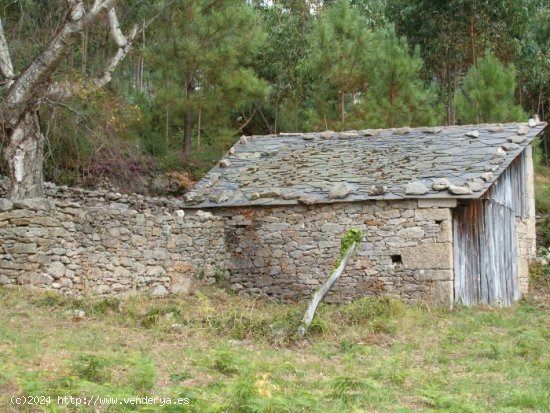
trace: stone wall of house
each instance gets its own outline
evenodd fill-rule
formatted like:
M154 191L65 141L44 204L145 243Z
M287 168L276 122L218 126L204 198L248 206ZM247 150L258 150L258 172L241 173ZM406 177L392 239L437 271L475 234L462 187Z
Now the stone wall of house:
M526 218L516 218L516 231L517 237L516 242L518 262L518 273L520 293L523 295L527 293L529 288L529 265L536 257L536 222L535 199L534 170L532 144L525 149L525 176L526 214Z
M262 294L279 299L292 300L310 297L313 291L321 286L330 274L338 255L342 236L349 228L359 228L365 236L363 243L351 259L345 272L329 294L327 302L346 302L363 295L396 295L410 302L424 301L440 305L451 306L453 301L453 261L451 208L457 205L455 200L406 200L402 201L380 201L368 203L342 203L312 206L300 206L228 209L217 213L227 217L226 244L232 256L229 267L231 288L247 294Z
M87 191L47 185L48 198L13 203L0 197L0 284L27 285L44 289L54 289L66 294L78 296L88 294L115 295L141 291L159 295L189 291L197 282L210 283L222 276L227 264L223 219L201 211L183 211L181 202L173 199L123 195L112 192Z
M47 198L13 203L1 197L6 189L0 181L0 284L29 285L44 289L54 289L69 295L97 294L102 295L124 294L141 291L163 296L170 292L187 292L196 284L213 282L227 276L232 289L247 294L261 294L284 300L307 299L329 276L337 259L341 237L349 228L359 228L365 235L365 239L352 258L345 273L329 294L328 302L345 302L364 295L396 295L410 302L424 301L451 307L453 300L452 208L456 206L456 200L411 200L266 207L217 209L207 212L186 209L182 201L176 199L147 197L46 185ZM519 269L521 293L528 292L528 263L535 253L533 172L531 167L526 174L528 182L528 217L517 221Z

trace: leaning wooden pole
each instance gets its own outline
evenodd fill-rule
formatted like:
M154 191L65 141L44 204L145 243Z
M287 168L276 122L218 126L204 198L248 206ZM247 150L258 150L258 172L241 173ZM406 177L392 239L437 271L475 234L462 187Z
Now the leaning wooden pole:
M317 307L336 282L339 279L356 247L355 241L350 247L339 265L326 282L314 295L310 304L304 316L301 324L298 329L297 333L299 337L303 337L313 320Z

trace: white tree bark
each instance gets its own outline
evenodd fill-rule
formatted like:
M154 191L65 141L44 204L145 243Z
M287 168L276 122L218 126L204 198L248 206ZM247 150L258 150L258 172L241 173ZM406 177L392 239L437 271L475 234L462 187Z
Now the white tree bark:
M14 73L12 61L10 55L9 49L4 33L1 18L0 21L0 70L6 81L5 87L8 88L12 85L13 81Z
M4 156L7 161L8 169L8 173L11 178L10 187L11 199L17 199L34 198L38 193L42 191L43 173L43 157L44 137L40 130L39 120L36 112L26 111L22 117L10 134L8 142L4 149Z
M43 196L42 178L43 150L44 138L40 130L38 111L41 102L53 99L60 100L74 95L75 85L54 83L53 77L60 63L72 47L81 33L93 25L103 16L108 17L112 36L118 47L118 51L98 76L88 81L88 89L94 90L103 86L111 80L111 75L130 50L133 41L137 33L137 24L130 32L128 39L122 34L114 6L118 0L95 0L90 10L86 11L83 0L66 0L68 8L67 18L60 28L38 56L34 59L20 75L15 76L7 42L0 20L0 71L5 79L6 91L0 111L0 137L5 142L3 154L7 162L10 181L9 197L17 199Z
M134 40L138 32L138 26L134 24L127 38L122 33L115 10L111 9L108 14L110 26L111 34L118 47L116 54L108 61L105 67L97 77L89 80L85 88L87 93L93 92L109 83L112 78L112 74L130 51ZM69 82L64 82L60 83L52 83L44 95L48 100L57 101L69 98L75 95L82 90L82 86L73 84Z
M93 81L97 88L102 87L111 81L111 76L116 68L129 52L136 36L138 32L138 26L134 25L131 30L128 39L122 34L116 13L113 7L109 12L109 21L112 35L118 47L118 51L108 63L101 75L95 79Z
M115 4L117 0L103 0L88 12L85 12L83 2L74 0L68 0L70 11L69 16L61 28L51 40L39 56L34 59L15 81L9 89L5 98L5 110L12 120L17 119L32 101L40 99L40 94L43 90L44 83L49 83L48 80L53 74L68 51L74 44L78 35L85 29L91 26Z
M297 333L299 337L303 337L313 320L318 305L340 277L344 270L349 260L355 249L356 245L357 244L353 243L338 267L332 274L326 282L314 295L302 321L302 323L298 329Z
M116 43L119 48L126 46L127 42L126 38L122 32L115 9L111 8L108 13L111 34Z

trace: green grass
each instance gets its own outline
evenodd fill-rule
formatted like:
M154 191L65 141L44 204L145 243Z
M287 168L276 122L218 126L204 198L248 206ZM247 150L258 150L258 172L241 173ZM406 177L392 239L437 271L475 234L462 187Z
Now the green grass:
M363 299L346 306L320 306L319 315L305 340L298 340L294 334L306 305L285 305L231 295L218 290L208 290L190 297L152 300L144 296L120 300L74 300L48 293L34 293L19 289L0 289L0 411L13 412L342 412L550 412L550 304L541 292L511 308L460 308L451 312L419 306L407 306L393 299ZM60 406L56 402L58 396L140 397L189 398L189 405ZM10 396L52 396L54 401L48 406L10 406ZM76 309L84 309L86 316L83 320L73 317Z

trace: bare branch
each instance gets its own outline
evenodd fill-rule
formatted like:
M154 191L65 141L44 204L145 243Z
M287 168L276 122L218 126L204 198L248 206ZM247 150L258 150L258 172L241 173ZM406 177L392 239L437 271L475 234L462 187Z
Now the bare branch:
M70 15L57 33L52 39L39 56L33 60L33 61L17 79L13 84L5 98L6 106L10 113L12 119L17 119L20 112L29 101L35 98L44 83L54 72L65 55L75 42L78 34L92 25L106 12L113 7L117 0L104 0L96 3L94 8L87 12L83 12L82 0L72 0L72 7ZM75 17L79 17L78 20L71 20ZM82 10L83 14L79 14Z
M92 11L96 10L101 6L102 0L94 0L93 6L92 7Z
M67 0L68 5L70 9L70 19L73 21L77 21L81 19L85 13L85 10L83 2L79 0Z
M9 51L9 47L5 38L1 18L0 21L0 70L2 74L6 79L6 88L9 88L13 82L14 73L13 66Z
M100 76L92 81L97 87L101 87L105 85L110 82L112 74L117 67L130 51L133 42L138 32L138 26L134 24L127 39L123 37L125 41L123 45L119 45L119 48L117 52L114 57L110 60Z
M108 16L112 35L118 47L116 54L110 59L101 74L83 86L86 93L92 92L104 86L111 81L112 74L129 52L131 50L132 44L138 32L138 26L134 25L126 39L120 28L116 12L114 8L109 10ZM61 83L54 83L48 89L45 96L47 100L59 101L73 96L83 90L82 85L72 82L65 82Z
M126 46L127 40L121 30L120 26L115 9L111 8L108 13L109 22L110 26L111 34L116 43L119 48Z

